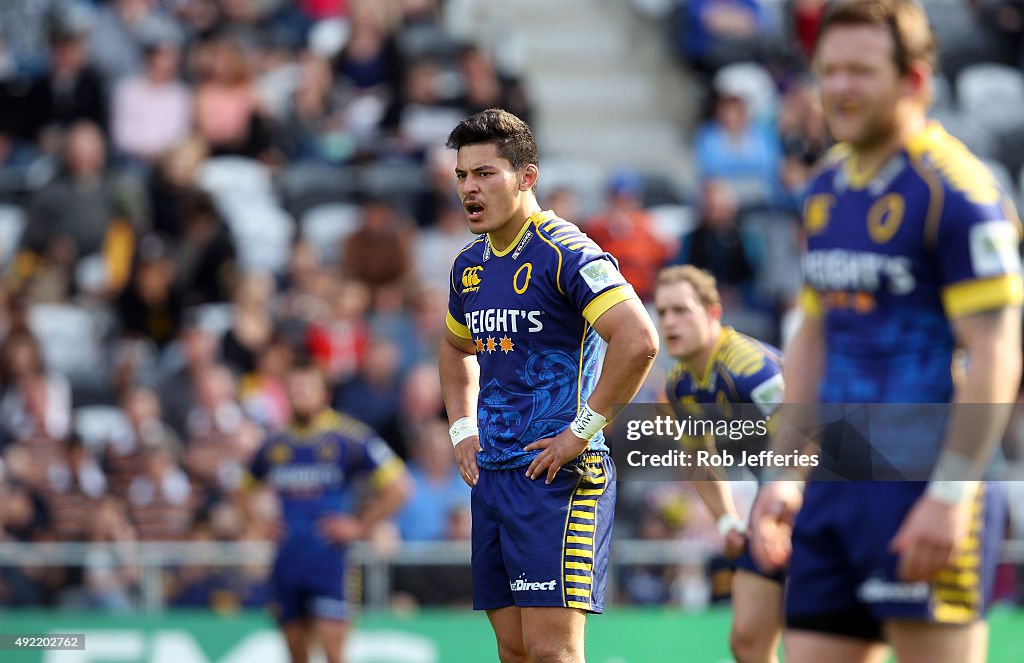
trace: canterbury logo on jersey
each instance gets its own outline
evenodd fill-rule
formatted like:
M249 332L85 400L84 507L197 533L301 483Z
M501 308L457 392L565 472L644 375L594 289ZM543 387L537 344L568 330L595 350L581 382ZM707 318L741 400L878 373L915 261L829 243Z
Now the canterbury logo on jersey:
M543 328L543 324L540 318L543 312L536 310L484 309L466 313L467 327L473 335L490 332L520 332L520 326L524 327L523 331L531 333L540 332Z
M481 274L483 271L483 266L473 266L464 269L462 275L461 281L463 286L463 292L470 292L478 290L482 280Z
M890 293L896 295L904 295L913 291L917 285L912 271L910 259L904 256L891 256L878 253L834 249L830 250L813 251L804 257L804 271L807 282L817 290L844 290L870 292L877 292L882 288L884 279Z

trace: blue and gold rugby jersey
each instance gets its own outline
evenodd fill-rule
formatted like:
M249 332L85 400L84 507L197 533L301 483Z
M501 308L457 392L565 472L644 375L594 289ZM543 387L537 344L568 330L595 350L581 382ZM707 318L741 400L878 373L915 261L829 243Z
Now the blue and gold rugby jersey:
M293 425L267 439L253 460L250 470L253 478L265 482L275 490L280 499L286 532L280 547L280 555L296 554L308 559L313 556L337 553L340 549L320 534L317 522L325 516L348 512L353 484L367 478L377 487L387 484L402 472L403 463L374 431L360 422L332 410L319 414L309 426L301 429Z
M951 366L955 342L949 319L1019 303L1024 299L1019 258L1020 224L1014 209L986 167L938 124L932 122L872 177L857 175L853 156L843 144L833 148L810 187L804 205L803 222L807 237L802 304L809 315L823 315L826 347L825 368L819 395L823 403L947 403L953 389Z
M733 404L753 403L765 417L773 414L781 401L783 392L781 353L777 348L724 326L708 364L699 375L682 362L678 362L668 375L666 393L675 412L680 415L706 416L710 411L708 406L713 406L718 415L726 419L734 418Z
M591 324L613 305L637 296L618 270L616 261L572 224L545 210L531 216L518 236L502 253L493 249L487 236L478 238L462 250L453 263L447 321L448 328L459 337L472 340L480 368L478 419L481 448L477 463L484 469L509 469L529 464L538 451L524 452L526 444L558 434L568 426L591 393L596 382L602 340ZM590 450L607 450L602 433L591 439Z

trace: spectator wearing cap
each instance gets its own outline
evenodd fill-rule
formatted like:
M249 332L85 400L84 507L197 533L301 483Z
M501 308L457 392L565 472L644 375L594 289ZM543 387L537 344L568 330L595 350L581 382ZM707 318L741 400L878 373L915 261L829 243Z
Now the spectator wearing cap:
M752 91L744 77L732 75L724 70L716 76L713 89L714 95L711 118L700 124L694 140L694 151L701 180L724 179L732 185L744 207L776 203L780 193L779 174L781 162L781 151L779 140L772 127L763 125L754 117Z
M92 27L92 22L87 14L79 12L67 12L53 16L49 26L50 66L46 75L37 80L29 94L27 103L33 114L34 124L32 133L38 135L51 128L65 128L81 120L89 120L105 132L108 118L105 88L102 77L96 69L89 64L89 37ZM59 133L50 132L40 137L45 151L54 141L53 136L59 137Z
M114 88L112 106L112 137L115 148L123 155L149 165L188 136L190 127L192 107L191 93L179 78L180 49L174 40L151 40L144 48L145 66L142 72L119 80Z
M630 282L642 300L650 302L660 268L675 250L655 234L653 218L642 208L643 194L643 181L639 173L630 169L620 169L611 176L606 187L607 199L604 211L586 222L585 230L594 241L617 259L623 276Z

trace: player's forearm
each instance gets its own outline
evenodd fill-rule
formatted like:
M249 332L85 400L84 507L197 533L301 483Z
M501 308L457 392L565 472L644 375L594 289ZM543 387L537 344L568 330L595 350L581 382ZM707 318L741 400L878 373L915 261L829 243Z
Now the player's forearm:
M1002 439L1021 378L1021 323L1019 309L1007 309L977 316L971 321L956 324L967 353L967 365L963 381L954 391L954 406L951 413L936 478L955 481L968 481L981 479Z
M693 486L704 504L717 522L722 516L728 514L733 515L737 513L728 484L722 481L694 481Z
M442 340L439 350L439 373L443 397L450 424L464 417L476 418L477 398L479 387L479 366L474 356L455 347L446 340Z
M590 408L609 419L614 415L614 406L628 404L636 394L643 383L653 363L658 351L658 338L654 327L639 301L634 303L639 312L633 311L624 324L616 325L606 339L608 344L601 370L601 375L588 401ZM623 302L620 306L630 305L634 302Z
M806 315L786 348L783 366L784 387L783 402L773 415L773 431L771 446L774 453L785 455L807 447L809 440L799 431L813 429L815 414L813 404L817 402L821 379L824 371L825 351L823 320L819 317ZM783 474L795 479L802 478L808 469L796 467L776 474ZM768 470L763 477L768 480L772 479L772 472Z
M411 481L406 471L402 470L397 476L382 487L369 499L359 518L364 532L370 533L377 524L395 514L410 497L412 493Z

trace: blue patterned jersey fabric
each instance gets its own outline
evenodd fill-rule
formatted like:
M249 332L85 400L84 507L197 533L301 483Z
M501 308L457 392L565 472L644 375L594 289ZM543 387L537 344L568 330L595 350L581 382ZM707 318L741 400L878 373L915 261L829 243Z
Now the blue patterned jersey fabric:
M532 215L517 237L504 251L495 251L486 235L468 244L454 260L446 326L456 335L472 341L480 368L478 414L481 448L477 463L484 469L507 469L529 464L538 451L523 451L528 443L558 434L568 426L595 387L603 341L593 328L593 322L613 305L637 296L620 274L614 257L604 252L577 227L547 211ZM589 442L591 451L607 450L602 433Z

